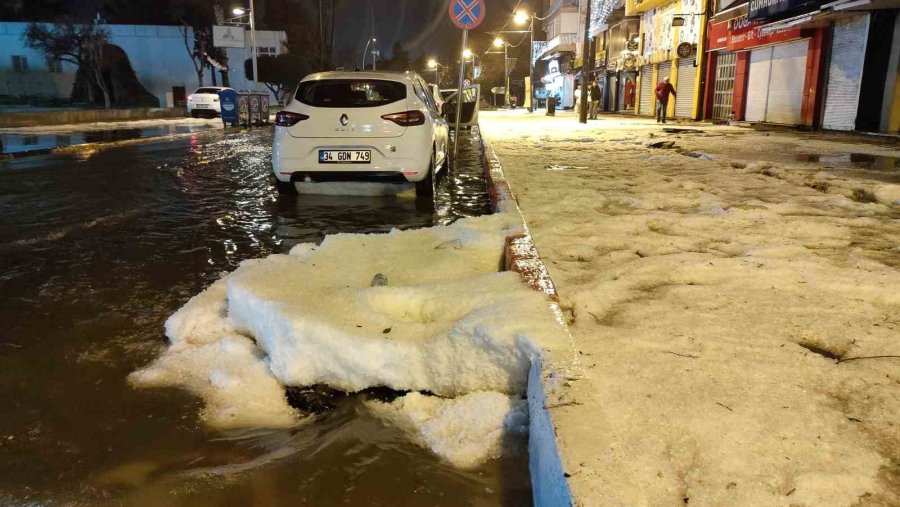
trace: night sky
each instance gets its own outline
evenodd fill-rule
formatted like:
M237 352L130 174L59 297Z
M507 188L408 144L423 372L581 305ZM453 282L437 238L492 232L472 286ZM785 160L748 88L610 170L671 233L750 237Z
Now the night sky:
M404 45L413 60L421 54L433 56L444 64L459 51L461 40L461 31L452 24L448 16L449 0L342 0L336 14L335 64L353 68L361 63L363 49L371 33L372 9L375 16L375 34L383 57L388 57L391 48L397 40ZM540 0L485 0L487 11L486 19L478 28L470 32L470 48L480 53L485 52L495 36L484 33L500 28L510 17L517 7L531 12L531 4L538 7ZM520 36L510 35L508 39L512 44L518 42ZM523 51L527 51L527 40L521 47ZM522 63L527 71L527 58ZM516 71L523 70L521 64ZM535 37L541 39L539 32Z

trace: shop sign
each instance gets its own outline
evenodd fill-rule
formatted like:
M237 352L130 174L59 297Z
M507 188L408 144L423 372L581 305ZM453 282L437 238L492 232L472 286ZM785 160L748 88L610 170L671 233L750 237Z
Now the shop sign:
M752 21L760 20L773 21L786 18L792 15L797 15L816 10L823 2L819 0L750 0L748 7L748 19Z
M801 28L797 27L791 27L786 29L773 31L763 34L759 33L763 23L756 21L751 21L746 17L741 17L731 21L731 27L728 32L727 50L735 51L793 40L801 37Z
M710 22L707 31L707 51L713 51L727 49L728 45L729 35L728 21L716 23Z
M554 59L549 62L548 69L548 74L559 74L560 72L560 68L558 59Z

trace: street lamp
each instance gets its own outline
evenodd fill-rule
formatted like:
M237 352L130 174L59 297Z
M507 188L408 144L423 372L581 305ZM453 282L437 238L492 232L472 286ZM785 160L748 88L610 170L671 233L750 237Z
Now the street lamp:
M466 48L465 50L464 48L463 55L464 59L468 60L473 58L473 53L470 48Z
M516 12L513 19L516 24L520 26L524 25L528 22L529 44L529 77L531 81L530 99L529 101L530 105L527 111L532 112L535 108L534 100L535 94L534 71L534 62L535 58L534 51L534 16L529 14L521 10Z
M509 44L505 40L500 37L496 37L492 45L497 48L503 47L504 63L504 102L507 106L509 102L509 69L508 50ZM495 52L499 54L499 51Z
M442 65L435 59L433 58L428 60L427 65L429 69L434 70L435 74L435 84L440 88L440 81L439 70Z
M251 51L253 75L253 91L256 91L258 87L258 79L257 50L255 26L255 12L253 4L253 0L249 0L249 9L245 9L241 7L234 8L232 12L236 17L229 21L234 22L234 20L245 16L249 16L249 24L251 35ZM243 24L245 23L239 22L237 24Z
M376 70L376 66L375 59L376 51L373 44L377 42L377 38L373 37L368 40L363 54L362 69L365 70L365 63L368 51L369 45L372 44L373 48L372 55L373 53L373 70Z
M524 25L530 18L530 17L526 12L519 10L521 11L516 12L514 16L514 22L519 25Z

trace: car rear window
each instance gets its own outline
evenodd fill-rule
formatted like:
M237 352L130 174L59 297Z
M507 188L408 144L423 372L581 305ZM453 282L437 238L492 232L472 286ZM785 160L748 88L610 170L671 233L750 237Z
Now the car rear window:
M400 82L377 80L329 79L331 80L317 80L304 82L299 85L295 98L305 104L316 107L336 107L351 108L374 107L380 106L395 102L406 98L406 85Z
M220 90L216 88L199 88L193 93L198 94L217 94Z

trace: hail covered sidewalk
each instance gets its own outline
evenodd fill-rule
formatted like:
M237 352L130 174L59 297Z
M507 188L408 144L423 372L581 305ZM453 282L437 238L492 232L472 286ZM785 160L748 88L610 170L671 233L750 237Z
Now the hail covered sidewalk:
M584 370L564 394L568 401L551 407L566 475L576 504L597 506L730 505L900 506L900 172L898 147L890 141L821 134L757 131L743 128L703 125L667 132L651 121L628 117L609 117L581 126L570 113L555 118L521 112L482 113L481 129L498 156L538 248L557 287Z

